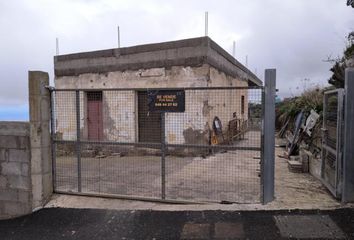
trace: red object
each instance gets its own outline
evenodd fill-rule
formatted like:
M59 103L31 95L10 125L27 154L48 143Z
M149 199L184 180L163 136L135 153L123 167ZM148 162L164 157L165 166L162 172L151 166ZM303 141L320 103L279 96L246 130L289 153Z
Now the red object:
M103 138L103 127L102 106L102 92L88 92L87 95L87 113L88 119L87 117L88 125L88 139L91 140L102 140Z

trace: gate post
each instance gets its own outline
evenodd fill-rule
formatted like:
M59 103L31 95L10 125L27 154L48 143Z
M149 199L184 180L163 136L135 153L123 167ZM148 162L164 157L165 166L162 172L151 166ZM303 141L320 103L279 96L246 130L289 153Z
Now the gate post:
M80 129L81 131L80 120L80 92L81 91L77 90L75 92L76 111L76 147L77 163L77 167L78 177L77 181L78 187L78 192L80 193L82 189L81 182L81 134Z
M345 94L344 125L344 132L343 161L343 183L342 202L354 202L354 150L353 146L354 140L354 129L353 125L354 115L354 98L353 100L354 93L354 68L347 68L345 74Z
M262 183L262 187L263 205L274 200L274 177L275 155L275 109L276 77L276 69L266 69L265 72L264 101L262 131L263 134L262 139L263 148L262 155L262 164L261 166L262 170L261 179Z
M49 78L48 73L37 71L28 71L29 83L29 108L30 130L31 158L31 174L32 186L33 208L42 207L49 199L53 191L52 178L51 140L50 129L50 117L51 119L50 110L50 91L46 88L49 84Z
M165 165L166 158L165 160L166 153L166 149L165 130L165 114L163 111L161 114L161 155L161 198L164 200L166 197L166 163Z

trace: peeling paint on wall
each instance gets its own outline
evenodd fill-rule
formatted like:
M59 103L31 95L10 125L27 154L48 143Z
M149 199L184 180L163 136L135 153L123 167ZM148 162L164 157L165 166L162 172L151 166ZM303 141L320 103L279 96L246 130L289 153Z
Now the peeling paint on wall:
M211 87L240 86L248 86L247 82L227 76L206 64L199 67L191 67L175 66L168 69L163 68L133 71L111 72L102 74L94 73L87 73L76 76L64 76L55 78L55 85L57 89L103 89L103 122L104 139L110 141L133 142L137 141L136 97L137 91L104 91L104 89L119 88L136 88L140 89L157 88ZM243 94L248 100L247 90L210 91L206 90L186 90L186 109L184 113L165 113L165 129L167 142L171 144L197 143L209 144L210 126L215 116L219 117L226 133L228 121L232 119L234 111L239 118L248 118L248 106L245 106L245 112L241 117L241 108L239 99ZM76 125L75 92L57 92L56 99L56 119L58 123L56 131L62 133L63 140L74 140L76 136ZM83 91L80 95L81 115L80 125L84 128L86 119L85 102L85 95ZM87 134L83 128L83 135Z
M209 117L210 112L213 108L213 107L209 105L209 101L207 100L206 99L203 103L203 116L207 117L208 115Z

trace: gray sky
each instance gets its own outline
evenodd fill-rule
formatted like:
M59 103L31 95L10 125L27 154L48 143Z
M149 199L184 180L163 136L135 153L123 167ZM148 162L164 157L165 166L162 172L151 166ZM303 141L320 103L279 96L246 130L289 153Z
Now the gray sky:
M280 90L279 95L283 97L296 94L305 87L304 78L310 79L306 86L317 84L325 85L329 76L330 64L322 62L328 55L337 56L344 50L346 33L354 30L354 9L346 6L346 0L241 0L219 1L147 0L14 0L0 2L0 83L0 107L27 104L27 70L40 70L49 72L53 79L53 56L55 52L55 37L60 39L60 54L111 48L117 47L117 35L116 26L120 25L122 47L148 43L159 42L204 36L204 12L209 10L209 36L231 54L233 42L236 39L236 58L243 63L248 54L248 66L253 71L257 70L257 74L262 80L264 68L277 68L278 75L277 86Z

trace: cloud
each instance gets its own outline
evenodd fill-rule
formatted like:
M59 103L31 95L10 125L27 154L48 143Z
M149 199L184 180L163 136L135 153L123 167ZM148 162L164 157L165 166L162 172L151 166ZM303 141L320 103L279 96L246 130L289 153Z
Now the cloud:
M127 46L201 36L204 34L204 11L209 11L209 36L228 51L232 53L232 42L236 40L236 57L244 64L246 55L248 56L249 68L263 78L264 68L277 67L279 95L286 96L300 92L303 78L309 78L312 84L325 84L330 75L330 65L322 61L329 53L333 56L340 55L345 45L344 38L347 33L354 30L354 9L346 6L345 1L321 0L302 0L292 1L270 0L197 1L175 0L168 1L156 0L139 1L135 0L41 0L34 0L0 1L0 28L3 32L0 36L0 106L23 104L27 103L27 70L41 70L49 72L53 80L53 57L55 53L55 38L59 37L61 54L117 47L117 24L121 30L121 46Z

